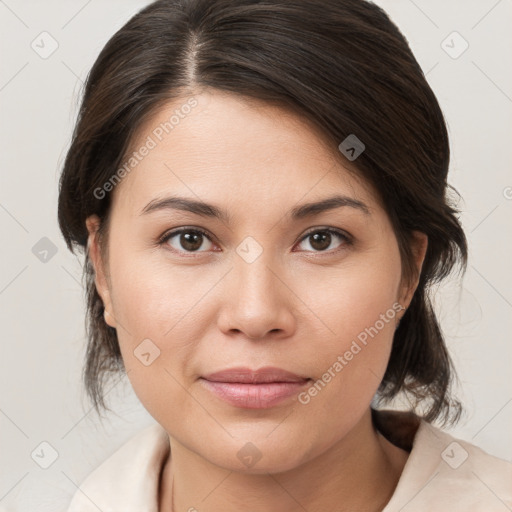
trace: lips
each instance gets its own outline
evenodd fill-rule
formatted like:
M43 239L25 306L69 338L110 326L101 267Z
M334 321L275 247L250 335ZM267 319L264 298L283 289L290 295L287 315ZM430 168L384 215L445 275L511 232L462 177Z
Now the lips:
M216 372L203 376L202 378L212 382L236 383L249 384L280 383L298 383L307 381L309 378L295 374L286 370L275 367L268 366L255 370L248 368L240 367L232 368Z
M241 367L228 369L208 374L198 379L204 388L219 399L236 407L246 409L268 409L289 400L309 384L310 378L287 371L283 369L269 366L255 370Z

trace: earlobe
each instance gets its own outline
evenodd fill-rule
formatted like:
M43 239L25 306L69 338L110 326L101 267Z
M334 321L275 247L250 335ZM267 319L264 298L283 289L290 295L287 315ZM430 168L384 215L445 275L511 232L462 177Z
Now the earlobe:
M102 300L105 309L104 314L105 322L110 326L115 328L116 324L113 312L110 292L104 266L106 264L102 260L98 239L98 231L101 221L97 215L92 215L86 219L86 225L88 232L87 251L95 272L95 286Z

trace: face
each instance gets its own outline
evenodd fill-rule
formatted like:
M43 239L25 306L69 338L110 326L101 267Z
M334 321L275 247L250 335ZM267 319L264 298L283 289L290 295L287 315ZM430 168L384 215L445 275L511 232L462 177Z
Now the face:
M400 257L396 238L376 192L349 172L348 163L308 122L277 107L215 91L170 102L143 125L132 147L139 154L132 169L113 190L108 262L101 261L96 240L97 216L88 218L90 254L96 269L96 285L108 312L107 323L116 328L123 360L133 389L148 412L167 430L171 439L218 466L237 471L267 472L288 470L324 452L350 433L366 412L385 372L396 325L415 288L402 286ZM215 372L240 367L256 370L270 365L300 376L299 382L284 384L213 384L203 378ZM262 458L253 468L242 466L244 451ZM415 253L420 267L426 246L424 239ZM304 206L335 197L339 199L309 209ZM192 207L185 201L202 202L211 206ZM160 203L171 196L182 201Z

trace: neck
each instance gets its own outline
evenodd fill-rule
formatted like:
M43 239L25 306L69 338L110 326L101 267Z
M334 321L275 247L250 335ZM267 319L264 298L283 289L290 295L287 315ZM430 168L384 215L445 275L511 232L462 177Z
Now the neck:
M336 510L341 512L354 510L381 511L393 494L408 456L407 452L393 445L374 428L369 409L351 431L320 455L291 470L275 474L256 474L238 473L224 469L210 463L171 438L170 442L172 457L166 460L161 475L159 512L171 512L179 510L199 510L203 512L229 512L252 507L268 511L293 512L297 510Z

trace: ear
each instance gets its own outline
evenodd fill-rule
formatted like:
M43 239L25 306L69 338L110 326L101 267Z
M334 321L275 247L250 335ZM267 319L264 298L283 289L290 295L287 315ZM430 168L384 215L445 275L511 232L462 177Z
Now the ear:
M403 308L407 309L409 306L415 291L418 285L420 276L428 245L428 238L425 233L418 231L413 231L410 243L411 245L411 250L413 258L414 269L416 273L414 279L407 283L402 283L399 301Z
M98 232L101 222L97 215L91 215L86 220L86 225L88 232L87 251L95 272L95 283L97 291L101 298L105 308L105 322L110 326L115 328L116 324L114 316L109 285L107 278L106 267L106 262L102 261L101 253L98 238Z

